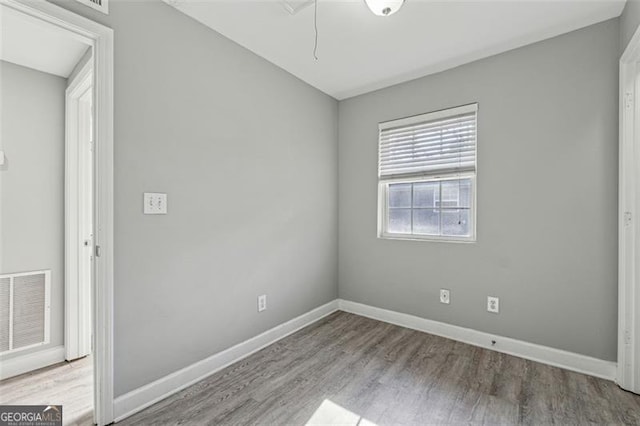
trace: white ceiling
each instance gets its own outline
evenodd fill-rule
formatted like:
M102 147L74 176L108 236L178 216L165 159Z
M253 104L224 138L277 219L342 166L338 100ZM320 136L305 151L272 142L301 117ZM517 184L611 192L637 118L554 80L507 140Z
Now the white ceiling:
M28 17L6 6L0 6L0 59L40 71L67 78L89 47L74 37L55 30L48 25L43 25L36 19Z
M313 59L314 37L314 7L305 7L292 14L283 5L283 0L164 0L171 5L333 97L343 99L457 66L619 16L624 6L624 0L466 0L407 0L401 10L392 16L380 17L373 15L362 0L318 0L318 18L319 35L318 60Z

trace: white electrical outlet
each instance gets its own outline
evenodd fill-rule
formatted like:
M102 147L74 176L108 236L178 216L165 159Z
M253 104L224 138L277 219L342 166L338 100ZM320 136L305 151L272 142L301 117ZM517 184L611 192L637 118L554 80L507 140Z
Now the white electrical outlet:
M267 296L265 295L261 295L259 296L258 297L258 312L261 312L267 309Z
M143 213L148 215L167 214L167 193L144 193L143 201L144 203Z
M447 289L440 289L440 302L444 304L450 304L450 291Z
M488 296L487 299L487 311L493 313L499 313L499 298L497 297Z

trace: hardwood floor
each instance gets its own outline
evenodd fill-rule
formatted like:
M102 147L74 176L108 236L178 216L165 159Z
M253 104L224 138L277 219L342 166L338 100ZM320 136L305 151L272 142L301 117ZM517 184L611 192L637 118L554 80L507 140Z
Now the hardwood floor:
M325 424L358 425L492 424L640 424L640 396L623 391L612 382L572 372L346 313L337 312L123 421L121 425L190 425L257 424L280 425Z
M90 356L71 362L66 362L0 381L0 405L63 405L63 424L71 426L85 426L93 424L93 388L92 361Z

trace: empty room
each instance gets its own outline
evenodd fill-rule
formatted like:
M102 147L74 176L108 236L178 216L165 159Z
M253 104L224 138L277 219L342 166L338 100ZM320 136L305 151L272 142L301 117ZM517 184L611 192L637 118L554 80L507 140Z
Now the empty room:
M270 425L640 424L640 0L0 0L0 425Z

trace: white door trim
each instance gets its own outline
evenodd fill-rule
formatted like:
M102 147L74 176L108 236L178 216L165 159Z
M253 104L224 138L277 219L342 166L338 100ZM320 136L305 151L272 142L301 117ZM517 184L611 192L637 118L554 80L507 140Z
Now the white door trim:
M91 192L88 186L93 179L86 177L84 172L88 167L93 173L93 166L88 166L83 144L89 142L81 139L89 132L88 124L81 116L87 113L81 99L91 94L93 82L92 61L88 60L81 68L69 83L65 93L65 236L64 313L64 329L65 360L72 360L88 355L91 351L91 334L90 325L93 321L90 316L92 306L91 283L87 291L86 275L89 259L87 252L93 249L93 243L84 230L92 225L86 215L89 201L85 195ZM85 248L85 241L90 242Z
M638 194L640 177L640 81L638 77L640 70L640 31L638 29L620 58L620 100L619 159L619 275L619 307L618 312L619 318L617 382L622 388L640 394L640 258L640 198Z
M95 244L99 249L99 256L94 257L94 281L95 295L94 318L94 421L99 425L107 425L113 421L113 236L113 61L113 30L74 13L43 0L0 0L0 4L38 20L42 25L53 26L59 30L80 40L93 48L94 99L94 139L95 143L94 186L94 232Z

